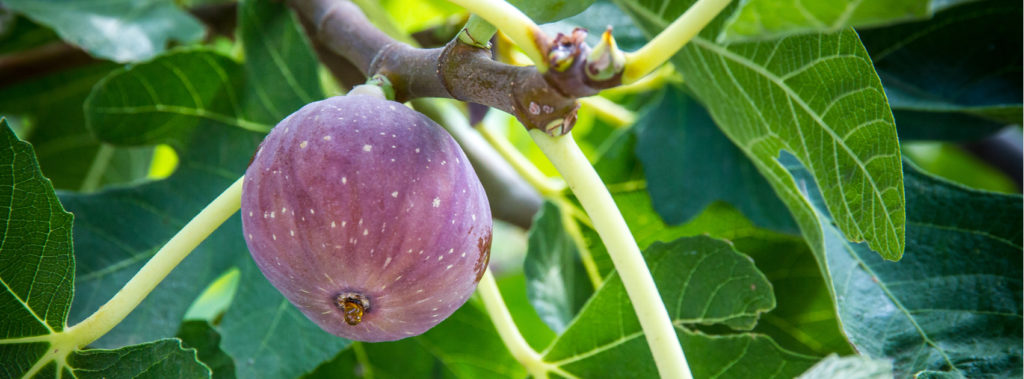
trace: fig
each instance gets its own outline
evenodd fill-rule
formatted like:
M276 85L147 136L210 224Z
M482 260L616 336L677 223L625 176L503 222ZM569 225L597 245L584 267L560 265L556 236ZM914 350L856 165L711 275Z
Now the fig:
M266 278L296 307L325 331L348 339L372 342L396 340L421 334L447 318L470 297L488 264L492 231L491 215L484 189L464 153L450 135L433 121L401 104L376 95L372 94L350 94L311 103L287 117L271 130L256 153L246 173L241 202L244 235L252 257Z

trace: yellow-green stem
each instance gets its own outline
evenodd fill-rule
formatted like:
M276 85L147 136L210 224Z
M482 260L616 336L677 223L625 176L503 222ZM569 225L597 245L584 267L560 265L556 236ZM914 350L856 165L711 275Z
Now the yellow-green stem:
M562 218L562 222L566 232L576 245L582 262L589 279L595 291L599 288L603 281L596 263L591 252L584 239L580 228L573 213L573 207L564 196L556 198Z
M683 81L682 77L675 69L671 63L666 63L653 72L629 84L609 88L601 91L601 96L616 96L633 94L650 92L658 89L669 83L681 84Z
M626 54L626 64L622 79L623 84L632 83L653 71L663 64L695 36L729 4L730 0L698 0L682 15L638 51Z
M580 104L584 107L594 112L597 117L610 123L617 127L622 127L630 125L634 123L636 119L636 114L632 111L602 96L591 96L578 99Z
M521 48L536 66L537 70L542 73L547 71L547 62L537 43L536 38L542 36L540 29L533 21L514 6L503 0L449 0L464 8L471 13L479 16L504 33Z
M573 139L571 133L562 136L552 137L539 130L531 130L530 135L559 171L590 217L594 227L605 245L632 303L661 377L666 378L692 378L673 325L650 272L629 229L611 196L598 175Z
M103 336L119 323L192 251L228 218L239 210L242 185L244 177L237 180L189 222L156 253L135 275L132 279L105 304L83 321L67 329L63 333L70 337L68 342L72 343L74 348L84 347Z
M548 197L557 196L563 192L566 188L565 184L548 177L541 172L537 167L524 156L503 136L489 129L485 125L476 129L484 138L516 171L521 176L542 195Z
M480 296L491 319L501 339L513 357L524 366L529 374L536 378L547 378L549 370L560 371L557 367L553 367L544 362L539 354L529 346L516 326L499 290L496 282L489 268L487 268L478 285L477 292Z

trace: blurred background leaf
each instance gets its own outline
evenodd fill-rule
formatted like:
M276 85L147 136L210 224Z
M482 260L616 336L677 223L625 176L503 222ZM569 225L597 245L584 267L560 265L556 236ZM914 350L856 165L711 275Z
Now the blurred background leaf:
M205 34L202 25L188 13L178 7L170 0L117 0L95 1L53 0L7 0L3 5L53 29L65 40L84 49L94 56L118 62L130 62L146 60L165 50L172 42L189 43L198 41Z
M1022 36L1019 17L1022 13L1022 3L1015 1L975 1L939 13L930 20L859 31L860 37L871 56L892 108L901 139L959 140L980 138L993 133L1007 125L1022 123Z
M86 128L82 105L94 85L117 66L112 64L99 62L22 81L0 88L0 114L17 117L18 136L32 143L43 171L57 189L86 192L91 192L108 186L129 184L148 178L153 147L134 147L116 146L98 141Z
M638 138L636 152L643 166L648 187L655 208L668 224L684 223L696 215L710 203L719 200L732 204L758 225L787 232L796 232L797 228L784 205L773 192L769 184L745 155L718 128L705 109L690 97L670 85L659 102L639 120L635 128Z

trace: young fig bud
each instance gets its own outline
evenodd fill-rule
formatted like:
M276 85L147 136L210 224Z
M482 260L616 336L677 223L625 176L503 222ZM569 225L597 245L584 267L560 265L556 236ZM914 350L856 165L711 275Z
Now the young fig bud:
M420 334L447 318L468 299L487 266L491 239L491 216L486 195L466 156L445 130L421 114L372 93L331 98L309 104L280 122L265 139L246 173L241 202L244 235L253 259L266 277L299 310L326 331L345 338L364 341L390 341Z
M601 40L591 51L587 58L586 69L586 73L589 78L593 80L600 81L607 80L619 74L623 71L626 61L625 54L617 48L617 45L611 32L612 28L609 26L602 35Z

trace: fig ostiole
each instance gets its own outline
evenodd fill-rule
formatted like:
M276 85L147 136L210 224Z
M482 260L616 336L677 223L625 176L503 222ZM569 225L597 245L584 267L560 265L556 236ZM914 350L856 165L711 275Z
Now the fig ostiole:
M254 261L269 281L295 306L327 332L349 339L372 342L395 340L421 334L449 316L469 298L488 264L492 230L491 215L486 195L466 156L447 132L422 114L369 92L359 92L311 103L281 121L263 141L246 173L241 202L244 236Z

